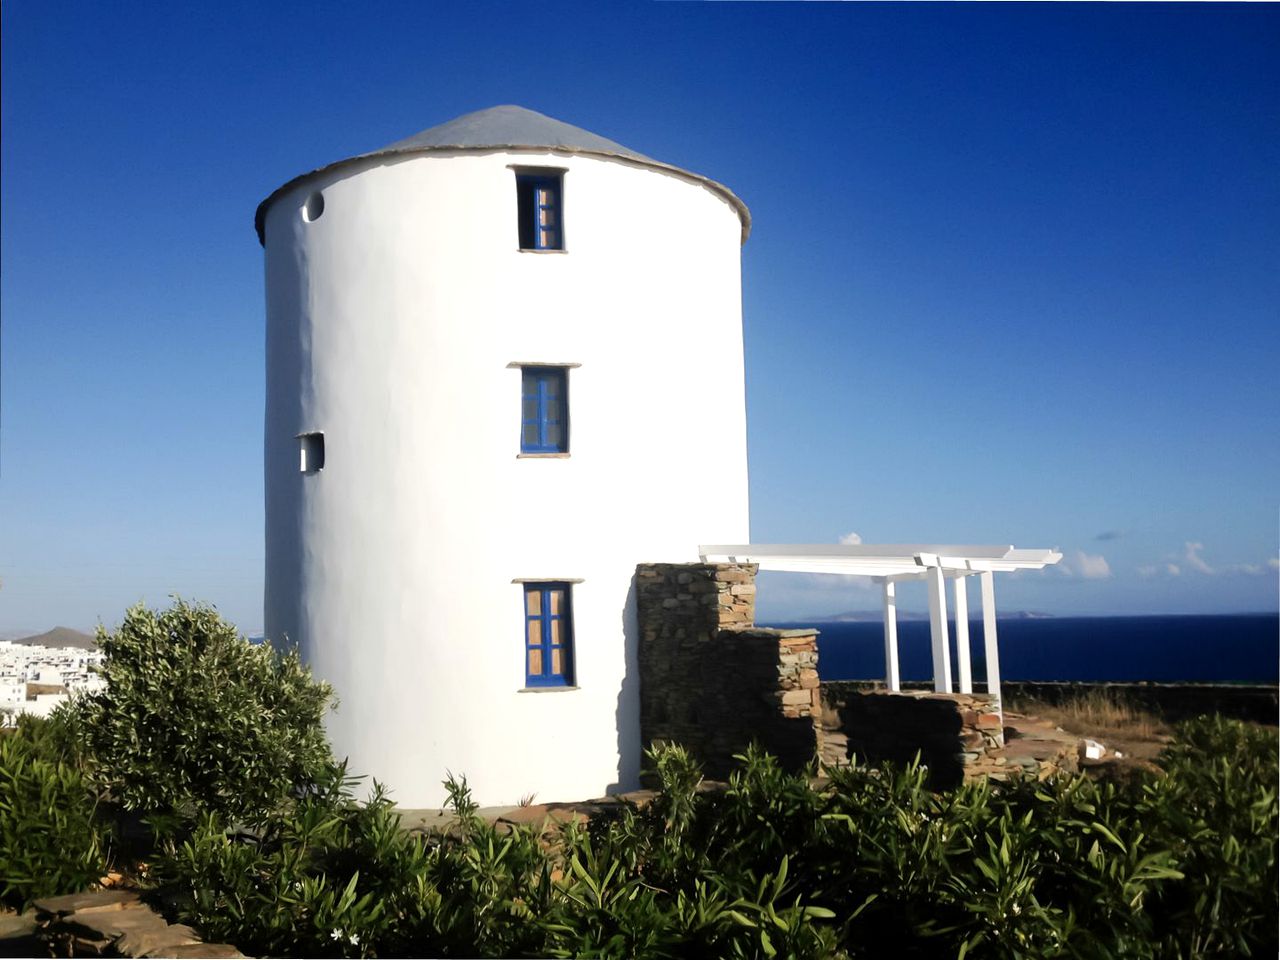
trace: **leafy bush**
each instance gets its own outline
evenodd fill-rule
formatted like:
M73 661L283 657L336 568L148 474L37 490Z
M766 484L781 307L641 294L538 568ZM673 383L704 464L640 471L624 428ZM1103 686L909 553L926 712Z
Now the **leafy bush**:
M18 730L0 735L0 902L20 910L35 898L74 892L99 879L105 872L105 848L94 822L94 795L76 768L46 754L50 748L45 722L25 716Z
M1280 829L1277 813L1277 783L1280 777L1276 730L1208 716L1183 725L1161 760L1169 776L1149 786L1142 812L1155 841L1167 844L1179 861L1186 879L1163 890L1152 908L1160 914L1168 932L1162 939L1166 956L1277 956L1277 893L1280 883L1277 867L1277 840Z
M159 614L140 606L132 608L114 634L98 628L98 644L105 654L106 690L73 700L66 720L92 780L103 790L106 799L126 810L149 814L212 812L235 820L262 818L292 792L317 777L332 763L321 720L331 688L312 679L295 653L280 656L267 645L252 645L211 608L179 602Z
M325 789L301 800L287 813L272 817L257 834L233 834L214 816L207 813L189 839L171 842L151 868L151 882L175 915L198 927L207 938L232 941L253 955L347 956L402 955L506 956L530 950L540 941L534 915L548 906L551 894L550 863L530 830L517 830L506 837L476 818L464 783L454 785L460 824L456 837L427 840L401 830L398 815L378 785L367 804L356 803L340 773Z
M1184 726L1164 760L1169 776L1119 785L1079 777L968 784L944 794L926 789L927 771L918 766L832 770L829 786L817 789L757 749L744 754L726 789L705 790L696 761L676 746L648 755L662 788L648 806L623 805L585 826L568 822L550 842L521 827L506 833L479 819L464 780L446 782L458 821L445 835L408 835L380 788L368 804L355 803L341 771L253 833L237 832L212 814L155 862L153 880L177 917L250 952L274 955L356 955L670 957L1203 957L1276 955L1276 735L1229 721L1207 720Z

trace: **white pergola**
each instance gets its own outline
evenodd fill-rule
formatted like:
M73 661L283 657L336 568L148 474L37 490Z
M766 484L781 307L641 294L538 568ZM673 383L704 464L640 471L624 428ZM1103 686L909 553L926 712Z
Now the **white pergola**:
M988 694L999 700L1000 680L993 574L1024 569L1038 570L1061 561L1062 553L1047 549L1017 549L1011 546L937 545L812 545L743 544L698 546L703 562L755 563L762 570L869 577L882 585L887 688L900 691L897 626L896 583L924 579L928 588L934 690L943 694L953 690L944 580L952 579L955 613L958 684L959 693L973 693L966 580L971 576L980 578Z

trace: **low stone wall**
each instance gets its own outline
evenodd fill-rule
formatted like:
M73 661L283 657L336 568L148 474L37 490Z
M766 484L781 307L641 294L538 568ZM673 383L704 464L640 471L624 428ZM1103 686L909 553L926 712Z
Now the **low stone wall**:
M735 765L734 757L754 741L776 756L786 769L800 770L816 756L820 705L816 630L782 630L753 627L756 565L744 564L643 564L637 567L637 601L640 632L638 655L641 741L645 748L661 742L678 742L702 761L706 776L723 780Z
M942 694L923 691L892 692L845 683L823 683L822 687L823 707L821 715L822 761L827 766L847 765L854 756L860 761L908 763L919 753L921 762L929 768L931 786L939 790L961 782L968 768L985 769L992 753L1005 746L999 702L983 694Z
M1034 700L1055 704L1096 691L1110 692L1171 722L1189 719L1202 714L1214 714L1254 722L1275 725L1280 721L1280 689L1276 685L1258 684L1159 683L1145 682L1029 681L1005 680L1000 684L1004 702ZM822 687L843 690L885 690L882 680L858 680L836 681L823 680ZM905 691L927 691L932 689L932 683L921 681L908 681L901 684ZM985 683L975 680L975 689L985 690Z
M1276 725L1280 716L1280 692L1276 685L1226 684L1034 682L1028 681L1003 681L1002 694L1006 700L1036 700L1056 705L1096 690L1114 692L1124 701L1141 707L1171 722L1189 719L1202 714L1219 714L1226 717L1266 724Z

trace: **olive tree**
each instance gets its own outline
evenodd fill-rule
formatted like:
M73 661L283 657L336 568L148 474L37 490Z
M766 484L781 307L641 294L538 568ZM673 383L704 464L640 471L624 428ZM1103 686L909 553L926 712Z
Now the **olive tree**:
M332 757L321 723L332 689L313 679L295 652L280 653L267 644L253 645L211 607L179 601L160 613L139 605L128 610L122 624L112 633L99 626L98 643L105 655L105 690L75 699L67 719L89 773L107 801L140 814L212 812L234 820L256 820L332 769Z

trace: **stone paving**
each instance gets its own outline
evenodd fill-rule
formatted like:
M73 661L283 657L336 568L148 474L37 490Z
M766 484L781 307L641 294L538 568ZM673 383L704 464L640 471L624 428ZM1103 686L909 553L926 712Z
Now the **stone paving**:
M170 924L140 900L136 891L107 889L36 900L24 914L0 916L0 954L13 956L227 958L238 958L244 956L232 945L202 943L192 928L179 924Z
M656 790L640 789L616 795L581 801L486 807L478 809L477 817L498 827L500 831L519 825L537 827L540 833L555 829L571 819L583 824L593 817L613 811L626 803L642 809L658 794ZM457 819L450 810L433 809L399 809L402 828L412 833L448 832ZM700 790L708 791L724 787L721 782L706 780L700 786Z
M1003 781L1018 774L1044 780L1058 772L1069 773L1078 772L1081 737L1064 731L1048 722L1035 717L1006 711L1004 715L1004 746L986 751L965 765L965 778L984 777Z

